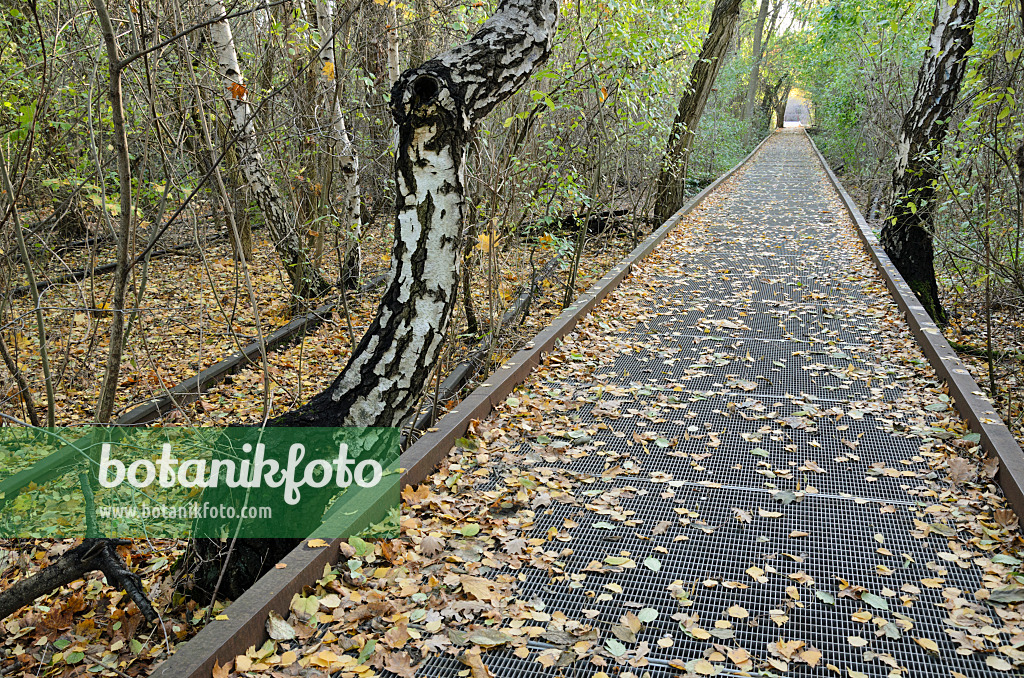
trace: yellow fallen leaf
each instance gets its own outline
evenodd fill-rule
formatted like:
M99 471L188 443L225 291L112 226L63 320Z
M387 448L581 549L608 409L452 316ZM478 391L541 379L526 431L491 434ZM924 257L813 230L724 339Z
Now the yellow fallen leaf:
M847 639L850 644L856 647L862 647L867 645L868 641L862 637L858 636L849 636Z
M799 658L814 668L819 663L822 657L822 652L812 649L800 653Z
M705 675L709 676L715 674L715 667L708 660L698 660L693 665L693 671L701 675Z
M915 642L922 647L927 650L938 655L940 651L939 647L935 641L929 638L914 638Z
M312 539L307 542L307 547L312 548L323 548L329 546L328 542L322 539Z
M215 620L227 620L229 619L228 615L224 614L219 614L214 617Z
M742 668L744 664L750 663L750 655L748 651L743 648L738 648L729 649L728 654L729 659Z
M742 607L737 605L732 605L727 611L730 616L737 618L746 618L750 615L748 611Z
M1001 657L995 655L991 655L986 658L986 663L989 667L999 671L1010 671L1013 667L1010 663Z

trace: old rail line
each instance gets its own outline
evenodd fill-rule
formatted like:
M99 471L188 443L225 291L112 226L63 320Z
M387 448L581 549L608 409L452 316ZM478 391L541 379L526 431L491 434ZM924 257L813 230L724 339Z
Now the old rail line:
M993 581L1009 576L1004 541L975 529L979 511L1021 505L1022 452L881 252L866 225L803 131L785 131L768 138L747 160L701 194L627 258L403 456L404 484L419 485L443 462L466 474L451 492L467 501L485 493L501 497L532 486L526 506L501 525L528 540L532 563L509 568L507 555L449 570L505 582L512 592L500 602L508 644L481 657L495 677L565 675L630 672L637 676L773 674L865 676L992 676L1021 659L1022 619L1018 611L994 603ZM208 676L215 660L223 663L262 641L268 611L284 612L292 595L338 558L339 540L322 550L303 546L228 609L230 620L212 623L155 671L155 676ZM972 513L949 460L979 453L974 441L1001 461L997 476L1006 500L979 481L976 499L991 504ZM448 677L469 673L453 651L430 654L416 675ZM479 450L451 449L473 420ZM387 507L372 506L349 525L368 525Z

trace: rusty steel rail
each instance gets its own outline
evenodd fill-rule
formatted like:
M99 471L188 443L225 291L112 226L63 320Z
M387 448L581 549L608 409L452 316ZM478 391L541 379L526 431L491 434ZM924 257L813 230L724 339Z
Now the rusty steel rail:
M1024 454L1016 440L977 383L882 248L880 243L856 205L826 161L809 134L806 135L830 182L856 226L857 233L875 264L892 296L905 316L912 332L935 371L946 383L956 409L980 437L982 447L1000 460L1000 466L995 479L1016 513L1024 517Z

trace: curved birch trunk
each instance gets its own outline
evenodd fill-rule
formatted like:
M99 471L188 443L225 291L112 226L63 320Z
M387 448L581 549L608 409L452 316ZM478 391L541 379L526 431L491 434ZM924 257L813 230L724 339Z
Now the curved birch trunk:
M275 241L275 247L282 259L295 295L301 298L312 298L324 293L331 288L306 255L278 188L265 167L255 136L254 122L235 48L231 27L225 16L226 12L222 0L206 0L212 19L223 18L210 24L210 34L217 58L220 75L225 87L225 99L231 115L233 131L237 141L237 153L239 165L254 198Z
M550 54L557 15L557 0L503 0L495 13L468 42L400 75L392 90L390 106L397 125L399 142L395 171L397 189L395 235L390 282L374 320L344 369L332 385L304 406L275 420L274 425L337 426L396 426L411 413L437 359L457 297L462 248L464 193L463 167L472 127L497 105L512 95Z
M342 178L343 195L341 208L338 212L345 240L344 255L339 284L347 288L356 286L359 280L361 261L360 241L361 233L359 170L358 158L341 110L334 49L333 18L330 6L326 0L317 0L316 8L318 28L321 38L320 56L322 64L321 71L331 117L331 127L333 135L330 141L330 149Z
M697 61L692 68L687 90L680 99L678 110L673 123L658 180L655 209L655 216L658 222L664 222L685 204L685 180L690 151L696 129L703 112L706 102L728 50L740 11L741 0L716 0L714 5L707 35L702 44L702 48Z
M884 249L934 321L941 325L945 323L946 315L940 301L934 272L931 209L939 173L938 156L959 92L967 63L966 54L973 44L973 26L979 10L978 0L938 0L927 51L920 70L918 83L909 109L903 119L892 182L893 198L890 217L884 221L880 236Z

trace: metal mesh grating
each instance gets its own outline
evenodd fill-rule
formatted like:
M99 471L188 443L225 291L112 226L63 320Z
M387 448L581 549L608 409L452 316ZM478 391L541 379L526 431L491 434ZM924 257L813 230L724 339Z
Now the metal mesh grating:
M762 660L778 640L801 641L823 653L817 667L791 661L787 675L831 675L827 664L880 678L899 665L903 676L947 678L953 670L971 676L991 675L982 654L957 655L943 603L948 596L971 597L983 574L967 539L958 540L955 526L940 526L926 536L920 525L934 522L926 510L949 485L930 465L930 443L949 434L937 426L946 413L924 412L899 400L932 379L882 349L893 335L891 305L853 234L832 209L815 161L801 140L783 135L768 143L720 200L689 226L693 252L662 247L617 293L621 308L640 308L627 331L608 334L617 349L583 374L552 367L523 387L534 398L549 398L565 407L476 478L470 492L513 490L525 474L552 490L553 501L519 513L528 525L522 536L544 538L552 569L503 570L519 579L517 598L595 625L605 640L624 612L650 606L659 612L628 647L649 643L645 666L610 664L611 676L628 669L636 676L679 676L679 662L705 658L718 647L742 647ZM501 649L483 655L493 676L591 676L599 669L585 661L546 670L536 657L551 645L531 639L526 659ZM421 676L468 676L469 668L447 655L430 657L418 670ZM840 597L846 583L880 597L890 609L877 609L856 596ZM636 567L583 571L610 556L629 557ZM719 635L699 641L680 626L697 615L696 626ZM938 660L913 639L932 639L941 650ZM669 590L676 581L688 592L684 607ZM723 676L741 673L726 660L715 665ZM882 623L905 625L889 638ZM747 618L730 617L729 607L742 606ZM991 608L978 603L976 613L994 615ZM868 642L862 648L848 642L855 635ZM729 620L732 629L715 629L715 622ZM656 643L668 636L674 641L668 649ZM652 556L661 567L644 566Z

